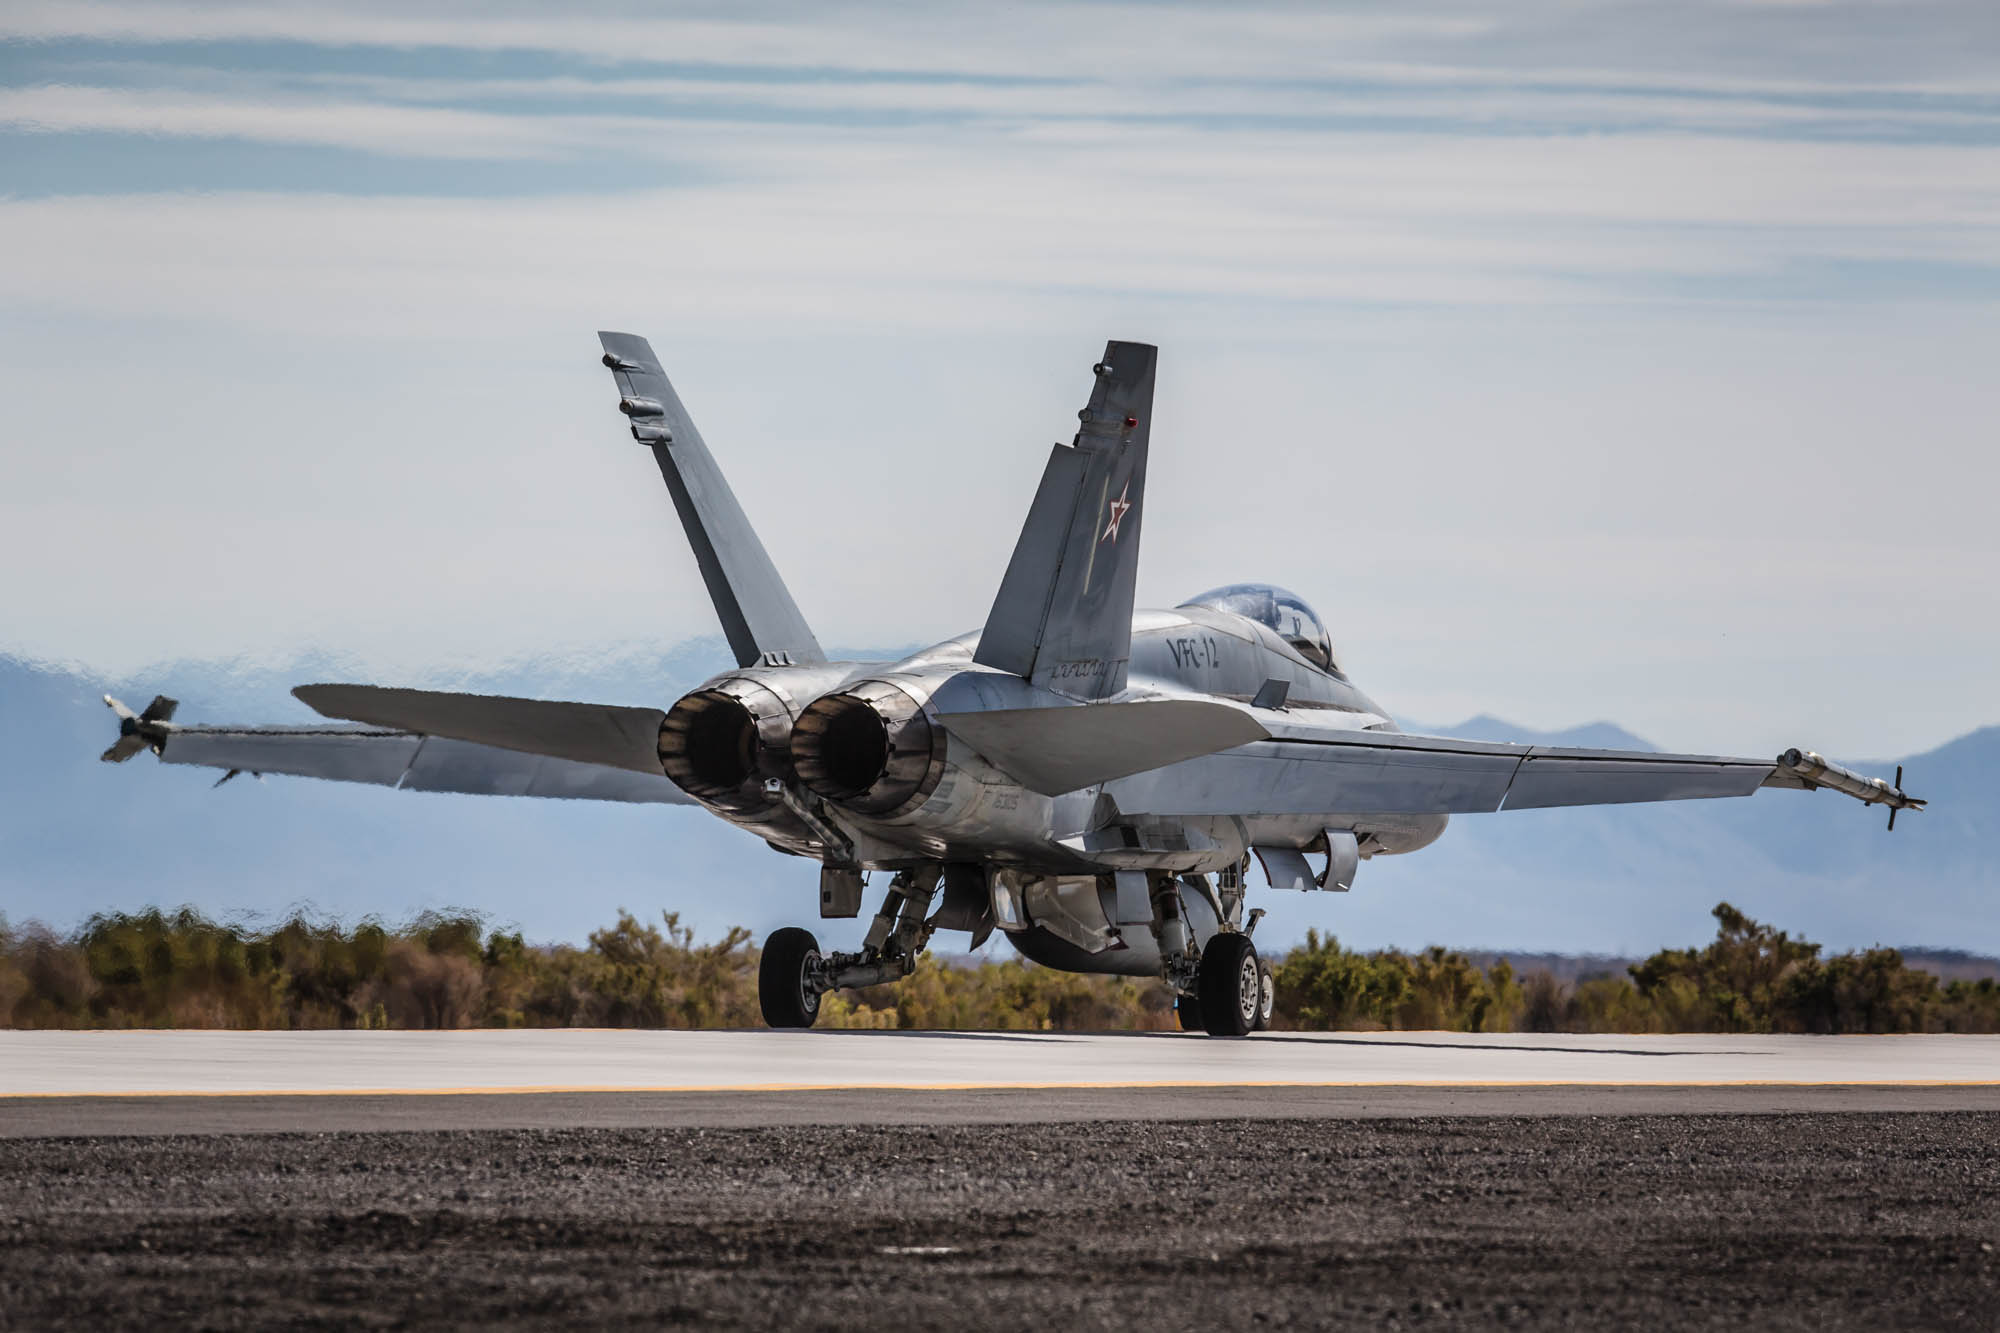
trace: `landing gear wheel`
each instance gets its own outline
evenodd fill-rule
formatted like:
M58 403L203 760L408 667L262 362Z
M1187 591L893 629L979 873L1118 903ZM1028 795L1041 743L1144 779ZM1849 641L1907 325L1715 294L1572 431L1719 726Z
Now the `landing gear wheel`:
M813 934L803 928L787 927L773 932L765 941L760 962L758 990L760 1008L766 1024L774 1029L807 1028L813 1025L820 1011L821 993L812 983L810 973L820 961L818 943Z
M1253 1029L1262 1003L1262 970L1250 938L1238 932L1216 934L1202 952L1197 978L1200 1005L1206 1030L1212 1036L1245 1036Z
M1198 995L1183 995L1178 997L1176 1004L1176 1013L1181 1031L1201 1032L1206 1030L1200 1002Z
M1264 1031L1270 1029L1275 999L1275 981L1267 963L1259 957L1258 964L1260 979L1259 999L1253 1030Z

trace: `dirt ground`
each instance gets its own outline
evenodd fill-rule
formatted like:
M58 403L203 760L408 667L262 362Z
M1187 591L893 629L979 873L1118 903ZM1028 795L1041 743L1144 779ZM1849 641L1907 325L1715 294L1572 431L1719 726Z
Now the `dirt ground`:
M13 1139L0 1144L0 1327L524 1325L903 1328L1410 1326L1996 1327L2000 1306L2000 1114L1972 1112L883 1126Z

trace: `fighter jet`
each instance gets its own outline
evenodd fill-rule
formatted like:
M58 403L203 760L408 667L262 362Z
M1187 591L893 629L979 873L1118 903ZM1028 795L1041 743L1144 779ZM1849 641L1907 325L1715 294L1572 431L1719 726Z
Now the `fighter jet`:
M339 727L180 726L166 697L137 714L111 698L121 736L102 758L120 763L145 748L172 764L381 784L403 789L699 805L787 854L817 862L820 917L858 918L871 871L887 875L883 896L856 950L828 950L805 928L778 929L762 945L761 1013L773 1028L810 1027L827 992L906 977L938 930L968 932L975 948L997 928L1022 955L1056 969L1162 978L1187 1028L1237 1037L1269 1023L1272 985L1252 939L1262 909L1246 910L1253 857L1273 891L1350 890L1363 862L1431 845L1454 815L1549 807L1747 796L1765 787L1832 790L1896 812L1925 805L1893 782L1861 776L1803 749L1758 759L1499 744L1406 733L1348 677L1323 620L1299 597L1269 583L1229 583L1166 610L1134 610L1158 353L1150 344L1107 343L1072 441L1054 446L983 627L896 661L828 661L647 341L626 333L598 335L632 437L654 454L737 663L664 709L334 684L301 685L293 694Z

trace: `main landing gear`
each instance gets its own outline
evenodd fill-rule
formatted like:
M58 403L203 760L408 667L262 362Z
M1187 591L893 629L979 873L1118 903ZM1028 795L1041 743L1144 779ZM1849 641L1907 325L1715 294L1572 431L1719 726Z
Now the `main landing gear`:
M1193 991L1179 996L1175 1012L1184 1031L1202 1031L1215 1036L1240 1036L1269 1028L1275 993L1271 974L1247 935L1235 933L1217 934L1202 951Z
M818 1019L823 995L829 990L873 985L909 976L935 929L927 918L941 876L938 870L925 871L902 871L895 875L858 953L822 953L814 936L807 930L790 926L774 932L765 943L759 969L759 1005L766 1024L774 1028L808 1028Z
M1245 1036L1256 1027L1262 1005L1264 972L1249 937L1240 932L1217 933L1202 951L1196 991L1205 1030L1215 1036Z
M774 1029L811 1027L819 1014L823 992L817 980L825 965L816 938L809 930L788 926L773 933L765 942L759 966L758 998L764 1022Z
M981 878L970 885L979 910L967 905L968 882L950 877L942 865L896 873L858 953L823 952L812 932L794 927L775 931L765 942L759 969L759 1004L765 1023L777 1029L803 1029L815 1024L828 990L875 985L907 977L937 928L973 930L975 945L993 925ZM1153 911L1152 930L1159 953L1160 975L1175 994L1181 1028L1237 1038L1270 1025L1274 994L1270 971L1258 955L1250 937L1262 912L1252 912L1244 925L1239 885L1225 882L1218 893L1204 878L1154 874L1147 885ZM1181 897L1183 888L1202 894L1216 928L1203 947L1190 927ZM946 888L943 908L930 914L942 880ZM852 896L845 899L850 911L859 905Z
M1214 887L1205 876L1156 876L1151 883L1155 938L1161 954L1163 978L1177 996L1176 1013L1181 1029L1237 1038L1269 1027L1275 990L1269 969L1258 956L1251 938L1263 910L1254 910L1243 922L1243 894L1240 869L1225 872ZM1183 891L1198 893L1212 916L1217 930L1198 951L1184 911Z

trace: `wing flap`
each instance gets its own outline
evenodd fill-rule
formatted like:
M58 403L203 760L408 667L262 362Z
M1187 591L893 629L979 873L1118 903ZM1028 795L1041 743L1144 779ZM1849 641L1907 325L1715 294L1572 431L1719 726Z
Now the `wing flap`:
M400 781L418 750L423 738L402 733L341 728L242 729L177 727L167 732L158 757L166 763L394 786Z
M1269 734L1249 713L1226 704L1197 700L1147 700L1132 702L940 714L944 728L1033 791L1055 795L1267 738Z
M666 776L530 754L438 737L426 738L399 786L408 790L639 803L691 804L691 800Z
M561 702L357 685L321 684L296 687L293 694L323 716L554 758L663 776L658 754L659 730L666 714L657 709Z
M1507 810L1747 796L1757 790L1774 771L1773 762L1693 756L1651 755L1637 756L1606 752L1567 753L1537 750L1525 757L1509 788L1504 805Z

